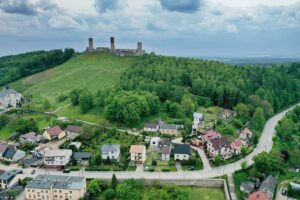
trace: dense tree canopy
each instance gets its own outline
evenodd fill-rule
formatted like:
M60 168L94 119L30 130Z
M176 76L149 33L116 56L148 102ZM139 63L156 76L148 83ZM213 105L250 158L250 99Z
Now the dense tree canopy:
M0 60L0 86L7 84L29 75L40 72L63 63L72 57L74 53L74 49L64 49L66 50L56 49L58 50L46 51L37 51L18 55L1 57Z

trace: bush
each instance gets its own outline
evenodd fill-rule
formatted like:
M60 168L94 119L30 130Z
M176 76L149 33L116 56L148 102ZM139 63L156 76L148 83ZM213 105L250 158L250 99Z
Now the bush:
M164 168L163 167L162 172L170 172L170 169L166 168Z
M57 102L64 102L68 97L69 96L65 95L62 94L57 97Z
M103 194L104 199L107 200L111 200L115 198L116 194L115 190L111 188L110 188L106 190Z

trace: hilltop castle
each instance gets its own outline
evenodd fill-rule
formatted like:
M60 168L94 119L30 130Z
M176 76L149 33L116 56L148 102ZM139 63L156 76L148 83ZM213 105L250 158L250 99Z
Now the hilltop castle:
M108 51L118 56L141 56L145 54L145 50L142 49L142 43L140 42L137 43L137 49L116 49L114 39L114 37L111 37L110 40L110 48L108 47L98 47L94 48L93 39L94 38L89 38L88 41L88 47L87 47L85 52L93 52Z

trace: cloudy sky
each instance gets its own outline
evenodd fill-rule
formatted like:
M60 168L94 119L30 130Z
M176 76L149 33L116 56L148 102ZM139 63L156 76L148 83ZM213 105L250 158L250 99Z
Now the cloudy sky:
M87 45L87 38L92 35L96 46L108 46L109 36L115 36L116 46L122 48L136 47L136 42L141 41L148 52L152 51L161 54L180 56L217 57L236 57L259 56L286 57L300 57L300 0L0 0L0 55L6 55L35 50L71 47L79 51L84 50Z

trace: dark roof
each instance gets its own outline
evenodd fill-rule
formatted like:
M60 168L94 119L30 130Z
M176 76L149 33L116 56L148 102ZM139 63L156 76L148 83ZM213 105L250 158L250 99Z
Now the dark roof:
M92 156L92 153L86 152L74 152L73 157L73 158L77 160L88 159Z
M175 144L174 149L174 154L190 154L190 149L189 145L185 144Z
M242 187L249 193L250 193L254 190L255 184L253 182L247 181L246 182L242 182L241 187Z
M22 173L22 170L15 169L13 170L4 172L0 177L0 180L8 180L17 175L18 174Z
M169 138L161 138L161 140L160 140L162 145L171 145L171 139Z
M211 141L213 147L215 150L219 150L223 147L228 148L230 148L230 143L229 143L227 138L226 137L222 137L220 138L215 138L210 140L210 143Z
M72 125L69 125L66 129L66 131L76 133L81 133L81 127Z
M158 125L157 123L145 123L144 127L147 128L156 129Z
M17 151L15 147L11 146L9 146L6 150L3 155L4 158L7 158L12 159L15 154Z
M0 176L4 173L6 172L4 170L0 170Z
M277 182L275 178L271 175L269 175L261 184L259 190L263 191L266 190L271 191L269 192L274 193Z

